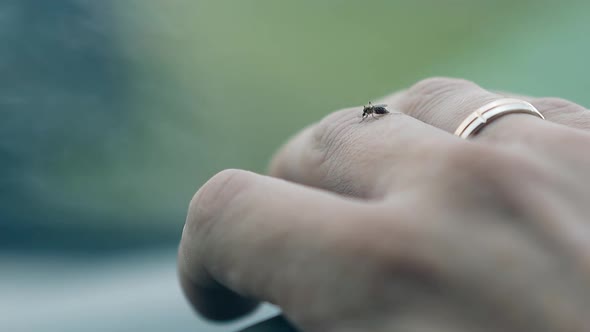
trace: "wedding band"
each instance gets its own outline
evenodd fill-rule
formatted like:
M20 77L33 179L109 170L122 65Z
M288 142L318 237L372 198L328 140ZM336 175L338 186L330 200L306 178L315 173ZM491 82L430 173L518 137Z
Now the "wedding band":
M508 98L504 98L489 103L479 108L467 117L458 127L454 134L464 139L466 139L474 135L492 121L504 115L518 113L534 115L544 120L544 116L531 104L523 100Z

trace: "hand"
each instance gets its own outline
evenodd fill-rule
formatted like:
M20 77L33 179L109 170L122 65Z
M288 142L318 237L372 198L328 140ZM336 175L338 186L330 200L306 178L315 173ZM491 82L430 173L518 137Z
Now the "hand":
M579 105L560 99L516 97L531 101L546 117L545 121L530 115L508 114L489 124L470 141L451 135L462 120L480 106L505 95L487 91L468 81L438 78L428 79L383 100L392 113L360 123L361 107L335 112L293 138L272 160L271 177L238 170L226 170L216 175L199 190L192 200L179 251L179 268L182 287L197 310L210 319L230 319L251 311L260 300L280 305L288 319L303 331L590 331L590 112Z

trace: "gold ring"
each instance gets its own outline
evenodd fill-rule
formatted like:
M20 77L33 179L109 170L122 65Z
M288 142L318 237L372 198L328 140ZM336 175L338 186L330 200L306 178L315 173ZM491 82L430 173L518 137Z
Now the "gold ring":
M465 119L459 126L455 132L455 135L460 137L466 139L474 135L492 121L504 115L518 113L534 115L544 120L544 116L531 104L523 100L508 98L504 98L489 103L479 108Z

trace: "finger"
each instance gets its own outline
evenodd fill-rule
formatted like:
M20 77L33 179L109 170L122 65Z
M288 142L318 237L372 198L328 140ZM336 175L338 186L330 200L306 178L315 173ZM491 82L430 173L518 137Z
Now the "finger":
M547 97L542 98L525 98L531 103L550 121L564 125L573 128L590 131L590 111L582 106L567 100L559 98Z
M361 198L376 199L383 197L393 190L402 190L417 186L440 174L440 170L457 158L456 153L462 154L471 149L463 148L464 142L444 132L390 108L391 113L375 119L369 118L360 123L362 111L362 107L342 110L331 114L318 123L309 127L289 141L274 157L270 167L270 174L291 181Z
M397 99L397 107L407 114L418 119L448 132L452 134L463 120L480 107L490 102L505 97L486 90L472 82L464 80L444 78L432 78L417 83ZM560 154L559 150L565 147L565 142L583 141L587 142L590 138L581 131L577 133L568 127L527 114L506 114L488 123L474 138L478 140L506 143L523 143L528 146L536 148L541 151ZM547 112L551 119L558 119L557 112ZM544 106L547 102L537 100L537 104ZM572 151L580 148L576 146Z
M486 90L472 82L466 80L447 78L430 78L418 82L397 99L397 107L405 113L413 117L453 134L463 120L480 107L490 102L503 98L503 96ZM537 127L541 121L537 118L530 116L523 116L519 114L508 114L485 126L485 131L497 130L495 123L518 121L528 127Z
M356 260L349 257L362 254L362 247L369 242L362 232L357 231L358 220L369 222L375 213L365 207L362 203L344 199L336 195L269 177L239 170L227 170L216 175L200 189L191 203L179 250L179 272L185 294L201 314L212 319L230 319L246 313L254 308L258 299L282 305L297 304L305 307L311 295L306 287L311 282L320 282L324 275L329 277L323 262L330 261L332 266L338 266L341 257L347 257L346 262ZM305 281L298 271L306 270Z
M541 97L539 98L503 92L495 92L506 97L520 99L527 101L535 106L544 116L547 120L573 128L590 131L590 111L584 107L571 101L565 99L553 97Z

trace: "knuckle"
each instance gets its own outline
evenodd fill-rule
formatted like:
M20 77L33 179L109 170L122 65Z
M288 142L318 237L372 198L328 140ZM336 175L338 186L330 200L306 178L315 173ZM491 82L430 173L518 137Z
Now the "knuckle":
M331 159L341 149L344 144L350 140L351 132L351 123L358 120L357 114L358 110L356 109L344 109L330 114L322 119L314 129L313 136L314 140L313 144L316 149L322 152L323 157L323 161Z
M318 143L328 143L329 141L341 138L345 133L343 130L347 129L351 119L357 115L357 110L351 108L334 112L324 117L318 124L315 129L315 137Z
M305 128L299 133L288 141L272 158L269 166L268 173L271 176L298 183L305 184L313 184L316 176L314 172L319 164L323 161L323 155L320 151L316 149L316 142L317 124L313 124Z
M467 80L455 78L443 77L430 77L422 80L414 84L408 91L410 94L423 95L439 95L454 89L458 89L466 87L475 86L475 83Z
M554 97L544 97L542 98L538 98L533 101L533 103L540 111L546 115L557 117L560 115L570 115L582 112L588 111L583 107L575 103L565 99Z
M237 195L240 191L246 188L251 181L251 173L246 171L234 169L226 169L216 174L202 186L192 199L191 203L191 207L198 206L205 204L221 202L227 202Z
M453 98L459 96L460 92L464 91L480 89L475 83L462 79L439 77L435 77L422 80L412 86L407 92L401 102L401 106L404 111L410 115L423 120L431 117L431 113L440 108L449 98Z
M546 97L542 98L538 98L532 101L532 102L544 116L552 121L577 128L590 129L590 112L584 107L568 100L554 97Z
M380 132L386 132L386 127L377 127L373 130L358 124L361 119L359 108L351 108L332 113L319 122L314 129L313 142L307 154L309 160L313 161L311 165L313 169L307 171L315 179L314 186L332 190L341 194L359 196L367 195L370 189L358 179L360 168L378 168L380 153L378 149L387 145L386 143L380 144L375 144L375 150L367 149L367 145L375 143L376 137L380 137ZM401 113L391 112L389 116L400 116Z
M253 174L246 171L234 169L226 169L216 174L201 187L193 197L189 206L189 212L185 226L185 230L189 232L207 232L215 219L222 212L225 207L230 206L231 201L250 186L253 182Z

